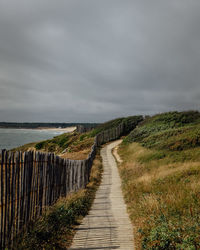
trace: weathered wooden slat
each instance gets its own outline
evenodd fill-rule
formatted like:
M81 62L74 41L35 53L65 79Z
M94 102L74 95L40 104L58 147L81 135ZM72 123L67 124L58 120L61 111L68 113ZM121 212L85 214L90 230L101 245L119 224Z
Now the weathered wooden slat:
M72 186L72 191L74 191L74 174L75 170L74 165L74 160L72 160L71 162L71 166L72 180L71 178Z
M82 165L82 187L80 188L85 188L85 167L86 169L85 164L86 160L83 160Z
M25 154L21 153L21 158L20 156L21 160L20 173L20 183L19 188L20 186L20 203L19 220L19 231L21 231L23 224L23 220L24 204L24 184L25 186L24 179L25 172L24 167L24 155Z
M30 193L31 191L30 207L30 214L29 221L32 221L32 215L33 217L32 209L34 202L34 191L33 193L34 187L34 183L35 173L34 175L35 171L34 173L35 168L34 159L34 153L32 150L31 155L31 163L32 173L31 184L31 188Z
M32 187L31 191L32 195L31 195L30 212L31 210L30 215L30 220L32 221L34 219L35 203L35 184L36 174L35 159L35 152L32 152L32 169L33 167L32 172Z
M23 197L23 208L22 223L22 227L27 223L26 220L27 200L27 175L29 170L28 167L28 152L25 152L24 155L24 172L23 187L23 192L24 190Z
M58 158L59 157L55 156L55 160L54 165L55 163L54 172L55 183L54 186L54 192L53 203L55 201L57 197L58 187L58 175L59 163Z
M51 156L50 171L50 181L49 185L50 183L49 188L49 206L52 204L53 200L53 196L54 180L54 166L53 168L54 164L54 154L51 154L50 158Z
M18 232L19 228L19 194L20 196L19 192L20 172L20 154L18 151L15 156L16 166L16 219L15 228L15 232L14 236L17 237Z
M38 200L38 178L39 180L38 172L39 174L38 167L39 155L37 151L35 154L35 184L34 197L35 195L34 202L34 220L37 216L37 212Z
M15 155L16 154L12 153L12 177L11 194L11 247L13 247L13 242L15 235L15 217L16 219L15 215L16 201L16 168Z
M43 205L42 210L45 209L46 205L46 199L47 195L46 191L47 179L47 160L48 154L46 154L44 155L43 168L43 179L44 177L43 182L43 199L42 203Z
M66 193L67 195L70 191L70 173L69 164L69 160L67 160L69 159L65 160L66 164L65 168L66 166Z
M11 180L12 182L11 175L11 165L12 161L11 154L9 151L8 155L8 159L7 176L7 245L9 245L11 236Z
M51 158L50 154L48 154L48 158L46 159L48 159L47 164L47 192L46 190L47 194L47 199L46 206L50 205L49 204L50 198L50 172L51 162Z
M5 194L4 205L5 203L4 208L4 233L3 246L4 248L7 242L7 227L8 223L7 218L7 201L8 185L8 176L7 178L8 174L7 165L8 156L8 152L6 150L5 155L5 159L4 157L5 161L4 167L5 175Z
M43 214L42 213L43 201L43 190L44 186L43 188L44 178L43 164L44 160L44 154L41 154L40 157L40 173L39 177L40 177L39 194L39 215Z
M41 158L41 154L42 153L38 152L37 168L38 173L37 176L37 196L36 211L36 218L39 217L40 213L39 214L40 210L40 170Z
M33 166L33 152L29 151L28 154L28 164L27 181L27 208L26 217L26 221L29 222L31 217L31 210L32 194L32 182Z
M0 241L1 239L0 247L3 248L4 244L4 196L5 198L4 191L5 190L4 185L5 181L4 176L4 171L5 155L5 150L2 150L1 153L1 225L0 223L1 236Z

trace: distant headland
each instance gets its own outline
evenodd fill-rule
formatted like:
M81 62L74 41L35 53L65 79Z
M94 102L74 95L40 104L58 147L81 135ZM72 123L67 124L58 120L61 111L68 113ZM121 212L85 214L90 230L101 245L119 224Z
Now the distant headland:
M83 127L87 129L95 128L98 124L99 123L52 123L34 122L25 122L21 123L15 122L0 122L0 128L12 128L19 129L17 128L31 129L56 128L60 128L75 127L79 127L79 126Z

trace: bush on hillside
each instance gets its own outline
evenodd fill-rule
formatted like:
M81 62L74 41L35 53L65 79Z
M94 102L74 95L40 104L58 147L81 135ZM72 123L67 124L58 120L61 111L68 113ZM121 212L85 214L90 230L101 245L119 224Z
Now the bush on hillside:
M161 213L160 217L152 217L152 221L153 227L148 227L144 230L139 230L143 237L142 244L142 248L150 250L181 249L199 249L200 247L199 238L200 232L199 228L200 218L198 214L194 216L190 216L183 219L180 217L174 218L174 220L170 220L168 217Z
M200 118L200 113L196 111L192 111L188 112L171 112L158 115L148 118L135 129L124 139L124 143L139 142L143 146L150 148L162 149L169 150L180 150L192 148L200 146L200 124L199 126L200 121L199 116Z
M118 118L107 122L100 125L92 131L91 130L90 136L94 137L95 136L99 133L104 131L110 129L116 128L118 126L123 122L125 127L124 134L125 135L126 135L137 126L139 122L143 121L143 116L128 116L130 117L122 118Z
M43 148L46 142L47 141L42 141L40 142L35 145L36 150L39 150Z

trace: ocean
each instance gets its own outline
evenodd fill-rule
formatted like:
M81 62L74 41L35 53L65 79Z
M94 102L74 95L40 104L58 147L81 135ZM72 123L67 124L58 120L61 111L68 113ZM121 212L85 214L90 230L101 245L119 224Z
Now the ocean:
M61 134L64 133L72 131L72 129L71 128L61 129L14 129L0 128L0 149L10 149L26 144L31 142L35 142L53 138L53 137Z

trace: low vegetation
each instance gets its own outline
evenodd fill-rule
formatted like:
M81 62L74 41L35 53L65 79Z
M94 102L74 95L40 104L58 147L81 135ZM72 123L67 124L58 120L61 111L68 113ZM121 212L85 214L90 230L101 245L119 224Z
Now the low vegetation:
M117 127L119 124L123 122L125 126L125 130L124 133L125 135L129 133L137 124L143 120L143 117L141 116L128 116L130 117L122 118L118 118L107 122L99 125L98 127L92 130L89 134L89 135L93 137L94 136L103 131Z
M13 149L13 151L20 151L35 150L43 152L53 152L61 156L61 157L73 159L80 159L78 160L86 159L89 153L94 142L94 138L90 137L87 133L80 134L76 132L71 132L73 133L65 133L48 140L42 141L35 143L30 143L17 148Z
M94 141L92 138L84 137L84 140L80 137L83 136L76 132L72 132L74 133L68 133L57 136L52 139L40 142L35 145L36 150L42 150L48 152L54 152L58 154L63 152L64 150L65 154L67 151L68 153L75 152L79 152L86 149L90 150L92 145L93 145ZM83 133L86 134L88 133Z
M102 167L101 161L99 153L98 153L94 161L91 174L90 181L86 188L75 193L71 194L65 198L61 198L57 203L46 211L43 216L31 225L26 233L21 236L16 243L15 249L31 249L36 249L40 250L45 249L65 249L70 246L74 235L76 226L80 223L81 219L87 214L91 206L97 189L101 181Z
M142 145L149 148L164 149L173 149L173 145L177 144L174 149L182 150L182 148L177 145L182 143L183 148L187 145L188 149L191 145L192 147L199 146L199 140L200 132L199 134L200 120L200 113L196 111L190 111L188 112L171 112L153 116L146 119L135 129L127 136L124 142L130 143L131 142L138 142Z
M199 141L200 135L199 131L200 125L200 114L197 112L172 112L149 117L127 136L124 141L119 150L123 162L119 167L122 180L122 186L129 213L135 229L135 238L137 249L200 249L200 155L200 145Z
M132 116L125 118L118 118L114 120L101 124L95 128L88 132L82 133L74 132L70 133L66 133L56 136L52 139L42 141L35 143L30 143L17 148L13 149L13 151L20 151L35 150L45 152L53 152L59 155L64 158L69 158L75 160L79 160L86 159L91 150L91 148L94 143L94 137L99 133L104 131L108 129L112 129L118 126L122 121L125 127L124 134L128 134L139 122L143 120L143 116Z

